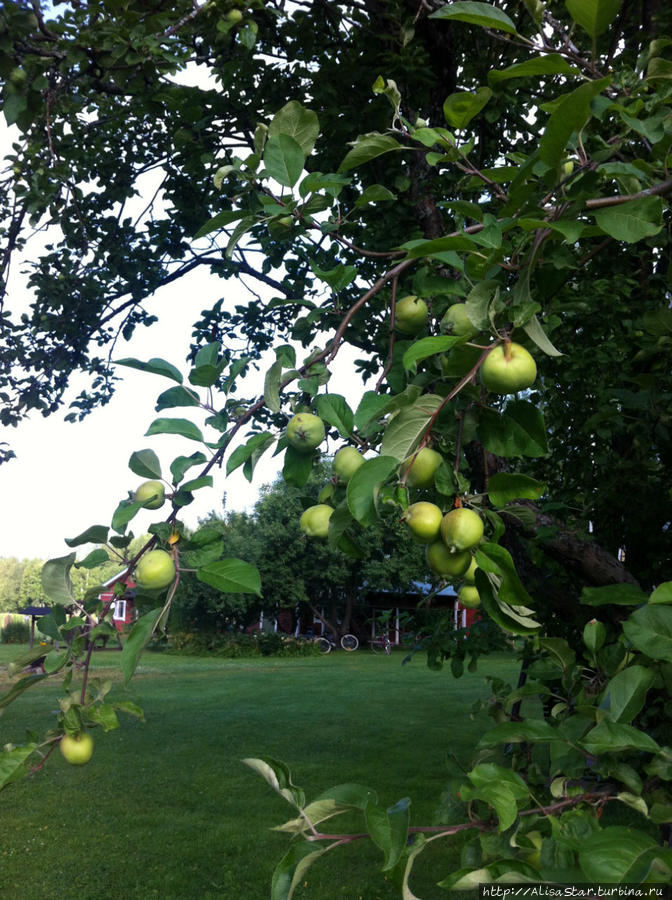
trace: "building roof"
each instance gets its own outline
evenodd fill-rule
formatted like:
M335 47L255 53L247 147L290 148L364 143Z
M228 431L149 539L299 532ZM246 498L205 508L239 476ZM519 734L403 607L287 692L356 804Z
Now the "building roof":
M19 613L24 615L41 616L45 616L51 613L52 609L48 606L41 606L29 605L24 608L19 610Z

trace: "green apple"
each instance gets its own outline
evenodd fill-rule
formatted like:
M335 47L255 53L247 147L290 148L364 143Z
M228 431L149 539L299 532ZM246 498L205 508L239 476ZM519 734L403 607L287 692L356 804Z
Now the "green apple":
M454 579L462 575L469 565L471 555L467 552L452 553L440 539L428 545L426 551L426 559L428 564L434 573L444 578Z
M292 418L287 426L286 433L287 440L290 445L300 452L308 453L317 447L325 438L325 428L321 418L311 413L299 413Z
M416 454L410 467L407 471L406 483L408 487L415 488L426 488L433 485L435 474L443 459L440 453L428 447L424 447Z
M134 499L137 502L142 503L143 507L152 510L158 509L164 504L165 496L165 489L163 483L159 481L146 481L141 484L135 492Z
M468 550L477 545L483 536L484 528L482 520L477 513L469 509L462 507L451 511L444 516L441 525L441 535L446 546L454 551L463 551Z
M475 584L475 573L477 568L478 568L475 557L472 560L471 564L463 576L464 581L468 584Z
M458 592L458 599L461 605L466 608L472 609L479 608L481 601L479 593L476 587L472 585L463 585Z
M467 308L465 303L456 303L449 308L441 320L440 324L440 328L443 333L451 334L455 336L470 338L474 336L478 333L478 329L472 322L467 313Z
M232 24L236 24L240 22L243 18L243 14L241 10L235 8L228 11L225 16L226 20Z
M342 481L347 483L364 462L364 458L355 447L347 446L340 449L335 455L333 463L333 469Z
M505 395L524 390L533 384L537 375L537 367L534 359L525 348L515 342L506 342L497 346L488 354L481 367L481 380L486 389L493 393Z
M73 738L67 734L62 737L59 746L60 750L67 762L73 765L83 765L89 762L92 756L94 746L92 737L88 733L84 732Z
M403 334L410 335L415 335L423 329L427 322L428 316L428 308L425 302L421 299L413 295L408 295L395 304L395 326L397 330Z
M410 505L404 513L402 517L416 538L425 544L436 541L440 535L440 530L443 514L440 508L435 504L423 501L419 501Z
M304 534L311 538L327 538L329 529L329 521L334 511L332 507L325 504L320 504L309 507L305 510L300 519L300 527Z
M158 590L166 588L174 581L176 573L175 565L170 554L164 550L158 549L150 551L142 556L135 569L135 579L139 587L148 590Z

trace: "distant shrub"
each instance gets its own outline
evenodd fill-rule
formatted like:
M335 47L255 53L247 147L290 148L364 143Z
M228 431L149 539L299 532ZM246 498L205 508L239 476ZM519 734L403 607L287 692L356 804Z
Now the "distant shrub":
M9 621L4 625L0 631L0 643L5 644L19 644L28 643L30 638L30 626L23 621Z
M293 657L318 655L319 651L313 642L273 632L266 633L260 632L251 634L237 633L218 633L177 631L171 633L167 642L163 645L166 652L216 656L224 658L233 658L271 656Z

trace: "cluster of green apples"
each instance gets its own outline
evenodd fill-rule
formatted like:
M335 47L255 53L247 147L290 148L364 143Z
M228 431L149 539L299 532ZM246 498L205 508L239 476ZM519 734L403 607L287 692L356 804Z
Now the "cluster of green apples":
M482 364L480 372L482 385L493 394L505 395L524 390L532 386L537 376L537 367L534 359L526 348L507 339L502 343L495 344ZM429 309L425 301L414 295L408 295L395 303L395 328L401 335L416 336L427 326L429 319ZM460 302L450 305L440 322L441 333L472 340L480 330L471 320L466 303Z
M404 511L403 518L416 540L426 544L426 559L432 571L440 577L451 581L462 580L464 584L457 593L462 606L474 608L480 605L480 598L474 583L477 566L472 552L481 540L484 532L483 521L478 513L466 507L455 508L446 513L436 504L429 501L421 500L413 503ZM406 483L410 488L429 488L433 486L436 472L442 461L442 455L430 447L424 447L415 455L405 473Z
M145 590L162 590L168 587L174 582L176 575L176 566L170 553L161 549L155 549L144 554L139 561L135 569L135 579L138 586ZM161 481L155 480L150 480L142 483L136 490L133 496L134 501L142 504L143 508L154 510L161 508L166 500L165 487Z

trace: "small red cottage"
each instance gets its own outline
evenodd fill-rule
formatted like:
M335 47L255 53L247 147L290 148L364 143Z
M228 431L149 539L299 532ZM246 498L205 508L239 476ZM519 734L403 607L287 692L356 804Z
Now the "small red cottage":
M114 585L123 581L123 572L121 577L117 575L102 584L104 589L109 586L109 590L101 592L99 599L104 603L104 615L108 614L108 610L112 607L111 621L117 631L122 632L134 623L138 617L138 612L134 600L136 583L130 578L125 581L125 590L123 594L114 593Z

